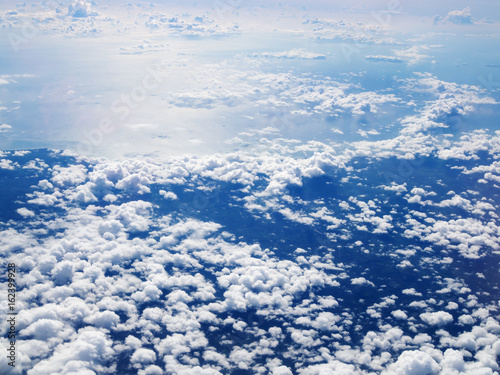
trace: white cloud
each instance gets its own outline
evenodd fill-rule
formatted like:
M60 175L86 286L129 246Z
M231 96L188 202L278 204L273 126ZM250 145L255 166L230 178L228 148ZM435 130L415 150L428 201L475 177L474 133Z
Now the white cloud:
M408 65L413 65L418 63L423 60L427 60L431 57L420 52L423 50L428 50L430 47L423 45L421 46L413 46L407 49L394 51L398 57L407 61Z
M462 10L454 10L449 12L446 17L445 22L447 22L459 25L466 25L473 24L474 22L472 16L471 17L470 7L467 7Z
M397 193L398 195L402 193L407 191L406 184L406 183L399 185L394 182L392 182L390 186L379 186L381 187L385 190L389 191L393 191Z
M317 333L313 330L293 330L291 334L291 337L294 342L301 345L305 347L311 347L316 346L321 344L320 340L315 338L316 334Z
M32 211L26 208L22 207L23 208L16 209L17 213L25 218L34 217L35 215L36 214Z
M311 365L303 369L299 370L299 374L304 375L357 375L361 373L356 370L354 366L349 364L346 364L336 360L330 360L328 363L324 364Z
M370 285L374 285L373 283L367 280L363 277L357 277L359 278L354 278L351 280L351 284L354 285L366 285L364 284Z
M83 371L103 371L110 370L102 365L111 359L114 354L112 347L112 341L107 338L105 333L92 328L81 328L71 341L60 345L49 358L38 362L32 369L28 370L28 375L65 375L73 372L86 373ZM76 364L79 367L75 368Z
M164 190L160 190L159 193L162 196L166 199L169 199L174 200L178 199L177 195L175 193L168 191L170 192L168 192Z
M72 17L79 18L84 18L97 15L97 12L93 11L91 2L84 0L78 0L68 6L68 12Z
M54 168L53 176L51 180L56 186L65 187L69 186L82 184L87 178L87 169L82 165L74 165L70 167L60 167L56 165Z
M441 368L438 363L434 360L432 356L424 352L416 350L411 351L404 351L398 358L396 362L388 367L388 370L383 372L383 374L392 375L438 375Z
M13 128L12 127L11 125L5 124L1 124L0 127L0 134L3 133L11 132Z
M272 375L291 375L293 374L291 370L286 366L279 366L272 369Z
M291 49L293 50L282 52L264 52L259 54L253 55L256 57L261 56L259 57L273 58L296 59L308 59L319 60L327 58L325 55L306 51L302 49Z
M163 369L161 367L154 365L149 365L151 366L147 366L144 370L139 370L138 375L163 375L164 373Z
M401 43L390 36L386 34L384 29L364 22L356 22L348 20L334 19L313 17L309 17L303 21L303 25L311 38L322 41L335 41L344 42L341 46L347 55L349 49L358 50L351 44L372 44L381 45L385 44L392 45Z
M438 99L423 107L419 114L405 117L401 121L403 127L402 134L415 134L437 128L448 128L449 122L472 111L475 105L484 104L492 104L496 103L494 99L490 97L483 96L483 90L476 86L466 85L460 85L439 80L428 73L416 73L419 78L403 80L407 90L433 93Z
M443 311L437 311L439 312L424 313L420 314L420 318L429 325L442 326L449 324L453 321L453 317L450 313Z
M116 327L120 320L119 316L115 312L111 311L104 311L102 312L98 312L85 318L85 321L97 327L109 329Z
M154 363L156 360L156 355L154 351L149 349L142 348L138 348L133 354L131 358L131 362L134 363L142 363L140 364Z
M39 340L46 340L53 337L63 337L67 339L69 335L73 333L74 331L68 327L64 327L66 326L61 321L50 319L40 319L35 322L19 332L21 336L31 336ZM70 330L68 335L68 329Z
M142 18L146 20L144 24L149 31L154 32L164 32L166 31L187 37L217 37L235 35L240 33L240 27L236 24L230 24L216 23L215 20L204 15L195 17L193 18L186 14L172 15L154 12L147 14L143 14Z
M73 263L69 261L63 261L56 264L56 265L51 272L52 276L53 274L54 281L56 285L63 285L71 282L74 274L74 270Z
M123 204L119 206L106 206L110 211L110 217L120 222L126 230L131 232L144 231L148 230L150 222L149 218L152 210L152 204L148 202L138 200Z
M406 320L408 316L407 315L404 311L400 310L394 310L396 311L392 311L391 313L395 318L399 319Z
M404 61L400 58L391 56L375 55L369 55L365 57L365 60L371 62L380 62L399 63L403 63Z

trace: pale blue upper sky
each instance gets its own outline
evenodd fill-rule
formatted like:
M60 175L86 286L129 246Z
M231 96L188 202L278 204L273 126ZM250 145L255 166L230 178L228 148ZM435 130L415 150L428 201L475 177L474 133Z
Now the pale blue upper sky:
M194 7L176 2L139 2L129 6L119 1L52 5L1 3L0 103L1 147L7 149L46 147L67 148L86 153L117 156L133 153L201 153L230 150L248 146L248 142L238 142L239 133L283 124L277 131L285 138L332 140L340 143L366 139L385 139L399 132L398 120L420 109L433 94L428 93L412 102L414 94L404 90L404 80L413 77L415 72L428 73L441 80L478 86L497 99L500 79L498 7L487 2L384 1L314 2L261 3L234 0L200 2ZM479 118L471 120L471 127L492 127L496 110L474 112ZM151 69L162 76L150 82ZM307 90L317 92L307 96Z

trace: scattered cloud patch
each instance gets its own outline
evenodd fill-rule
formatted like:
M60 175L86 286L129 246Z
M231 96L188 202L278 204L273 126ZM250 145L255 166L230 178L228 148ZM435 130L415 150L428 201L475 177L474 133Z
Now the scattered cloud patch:
M365 57L365 60L371 62L379 62L398 63L403 63L404 61L400 58L391 56L377 55L369 55Z
M0 125L0 133L4 133L11 132L12 130L12 126L7 124L4 124Z
M434 16L434 24L442 24L449 23L457 25L471 25L475 23L474 19L472 18L471 11L470 7L467 7L462 10L455 10L448 12L447 16L443 19L442 17L438 16Z
M28 209L23 207L24 208L21 208L17 209L18 214L26 218L30 217L34 217L35 215L36 214L32 211Z
M265 52L253 55L255 57L273 58L290 59L318 60L326 59L326 55L306 51L303 49L291 49L293 50L282 52Z
M73 3L68 6L68 12L70 16L77 18L84 18L98 15L97 12L92 9L92 3L88 1L84 0L77 0L77 1Z

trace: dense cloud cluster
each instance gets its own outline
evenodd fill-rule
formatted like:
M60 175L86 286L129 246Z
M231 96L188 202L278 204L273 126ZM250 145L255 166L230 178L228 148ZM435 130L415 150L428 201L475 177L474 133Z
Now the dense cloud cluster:
M2 152L2 175L19 177L26 188L17 191L2 219L1 247L20 268L19 316L19 367L9 373L47 374L92 373L188 374L256 373L291 374L439 374L493 374L499 370L500 338L498 286L490 281L498 275L497 265L500 233L498 223L498 176L498 134L474 132L444 146L436 142L408 160L406 151L387 153L374 142L364 142L337 154L327 144L290 145L267 129L261 133L278 152L257 155L243 152L199 157L172 158L162 161L133 159L118 161L77 157L56 151ZM446 189L451 179L460 181L453 192ZM412 163L413 170L407 174L401 163ZM440 185L428 172L440 173Z

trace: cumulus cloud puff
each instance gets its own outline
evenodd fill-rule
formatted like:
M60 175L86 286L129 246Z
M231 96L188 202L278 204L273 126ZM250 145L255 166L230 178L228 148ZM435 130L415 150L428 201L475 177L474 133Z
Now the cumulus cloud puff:
M97 12L93 11L91 2L84 0L77 0L77 1L73 3L68 6L68 13L73 17L80 18L84 18L97 15Z
M471 24L474 22L471 15L470 8L471 7L467 7L462 10L458 10L450 11L447 15L445 21L448 22L455 24L464 25Z
M453 321L453 317L450 313L443 311L438 311L440 312L424 313L420 314L420 318L425 322L430 325L444 326L452 322Z

